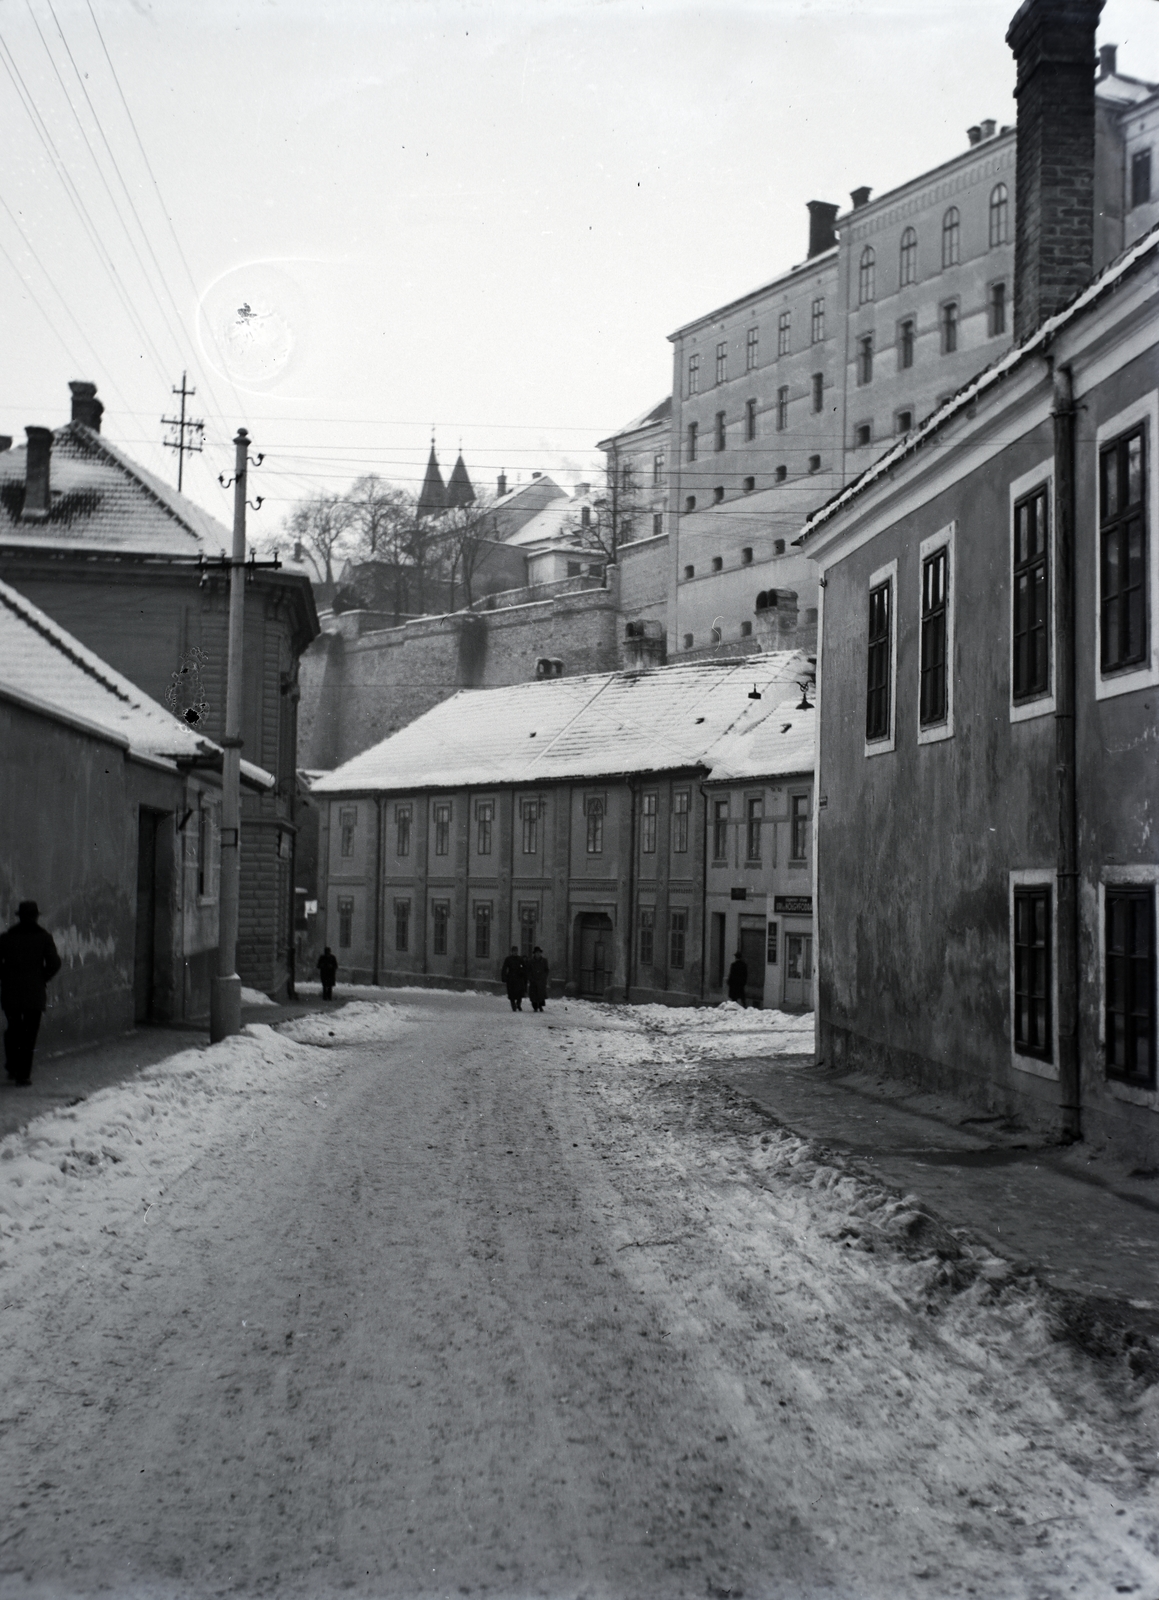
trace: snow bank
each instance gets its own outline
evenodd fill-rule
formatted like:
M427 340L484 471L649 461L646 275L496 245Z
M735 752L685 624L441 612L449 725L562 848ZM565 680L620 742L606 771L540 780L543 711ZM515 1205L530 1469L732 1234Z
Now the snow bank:
M263 992L242 985L241 992L241 1004L248 1006L273 1006L278 1004Z
M399 1009L388 1002L357 1001L345 1005L331 1013L315 1013L295 1019L279 1028L280 1035L299 1043L323 1046L393 1041L408 1027L408 1020Z

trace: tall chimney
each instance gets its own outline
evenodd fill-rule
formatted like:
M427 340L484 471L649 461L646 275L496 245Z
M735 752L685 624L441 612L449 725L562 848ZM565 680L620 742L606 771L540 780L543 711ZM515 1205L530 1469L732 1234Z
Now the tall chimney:
M27 522L45 522L50 510L50 463L53 435L47 427L28 426L25 430L27 438L25 495L20 520Z
M506 495L508 491L506 472L500 472L497 481L497 491L498 497L502 497Z
M0 454L10 450L13 442L12 436L0 435Z
M870 186L860 186L851 192L851 200L854 209L859 209L868 204L872 190Z
M69 382L72 399L71 406L71 420L82 424L99 433L104 406L102 402L96 398L96 384L85 381L74 380Z
M1099 78L1115 77L1117 70L1117 46L1113 44L1103 44L1099 49Z
M809 213L809 232L808 259L832 248L836 243L835 220L839 210L839 205L814 200L807 203L807 209Z
M1016 59L1018 114L1017 130L1014 339L1022 339L1069 302L1094 274L1094 231L1095 98L1094 91L1095 31L1104 0L1025 0L1010 24L1006 39Z

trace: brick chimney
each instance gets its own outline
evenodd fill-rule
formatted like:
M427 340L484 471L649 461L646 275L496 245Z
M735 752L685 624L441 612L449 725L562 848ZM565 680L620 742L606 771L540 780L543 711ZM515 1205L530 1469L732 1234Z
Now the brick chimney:
M1095 32L1104 0L1025 0L1010 24L1006 38L1017 63L1017 132L1014 339L1024 338L1067 303L1091 278L1094 270Z
M12 436L0 435L0 454L10 450L13 442Z
M28 426L25 430L27 438L25 495L20 519L25 522L45 522L50 510L50 464L53 434L47 427Z
M1115 76L1117 71L1117 44L1104 44L1099 47L1099 79Z
M837 241L835 227L835 220L839 210L839 205L814 200L807 203L807 209L809 213L809 232L808 259L833 248Z
M508 491L507 478L505 472L500 472L497 481L497 493L498 497L502 497L506 495Z
M872 191L871 186L860 186L852 191L850 197L854 209L859 209L868 204Z
M103 404L96 396L96 384L85 381L74 380L69 383L72 398L71 407L71 420L82 424L97 432L100 432Z

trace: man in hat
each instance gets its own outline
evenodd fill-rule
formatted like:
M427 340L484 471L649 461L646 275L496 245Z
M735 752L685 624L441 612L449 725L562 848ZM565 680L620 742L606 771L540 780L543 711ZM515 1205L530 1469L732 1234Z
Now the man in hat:
M41 1018L46 1006L46 984L61 969L61 959L51 935L38 925L39 907L32 900L19 903L16 923L0 936L0 1005L6 1020L5 1043L5 1063L8 1076L18 1087L30 1084L33 1055Z

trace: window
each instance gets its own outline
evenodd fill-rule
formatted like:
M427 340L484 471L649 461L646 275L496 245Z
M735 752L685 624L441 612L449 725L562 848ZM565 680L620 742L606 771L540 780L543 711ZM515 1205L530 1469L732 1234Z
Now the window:
M914 319L905 319L899 325L898 339L899 357L899 368L904 369L912 368L914 361L916 330L916 325Z
M810 796L806 793L793 795L790 804L790 859L799 863L808 860L810 841Z
M740 637L745 638L750 637L752 633L752 624L750 620L745 620L740 623Z
M873 378L874 339L872 333L860 337L857 342L857 383L863 386L871 383Z
M778 538L774 540L774 555L785 555L786 541L782 538Z
M717 862L727 862L729 821L729 802L728 797L714 800L712 810L712 844L713 860Z
M761 859L761 840L763 809L763 798L754 796L746 798L746 861L758 863Z
M525 799L521 801L520 811L522 828L522 854L535 855L538 850L538 827L540 812L540 805L538 799Z
M451 804L447 802L435 803L433 810L435 827L435 856L446 856L449 852L449 838L451 815Z
M824 340L825 334L825 305L824 296L813 299L811 310L811 343L815 344Z
M872 442L872 424L867 422L859 424L855 427L855 447L867 447Z
M1144 662L1149 652L1146 599L1147 565L1145 513L1145 429L1139 426L1103 448L1100 453L1100 652L1101 670L1106 673Z
M767 965L776 965L778 958L778 925L774 920L767 923L766 960Z
M588 527L591 525L591 508L585 505L581 509L581 526Z
M692 513L696 508L696 497L693 495L688 495L685 501L685 513Z
M491 940L492 906L490 902L476 902L474 906L475 936L475 959L488 959L491 953Z
M713 625L710 631L711 644L715 645L722 642L722 631L720 627Z
M683 636L683 648L688 649L693 648L694 640L694 635L691 633L685 633Z
M694 395L699 392L699 354L693 354L689 356L688 369L688 395Z
M494 801L480 801L476 805L477 843L477 855L490 855L492 851L492 838L494 811Z
M813 374L811 380L812 410L814 414L822 412L824 405L824 374L819 372Z
M917 282L917 237L915 229L911 226L905 229L901 238L899 282L901 286L911 285Z
M407 857L410 852L411 826L411 818L412 814L410 805L397 805L395 809L396 855L401 858Z
M670 915L670 941L669 964L672 969L683 969L685 962L685 950L687 926L687 910L671 910Z
M821 470L821 459L820 455L815 454L808 457L807 467L810 474L814 474Z
M780 483L785 481L787 476L787 467L783 465L779 465L775 468L774 475L775 482Z
M755 399L748 399L745 405L745 437L747 441L755 440L757 433L757 403Z
M895 430L899 435L903 435L909 431L913 424L913 415L911 410L903 409L896 412L895 423Z
M687 460L696 462L698 443L698 422L689 422L687 429Z
M1154 886L1122 887L1108 885L1105 891L1105 1039L1107 1074L1147 1088L1155 1087L1155 1021Z
M688 825L690 805L690 790L685 789L675 791L673 797L672 838L672 849L674 853L686 853L688 849Z
M1043 485L1016 503L1014 508L1012 650L1012 692L1016 702L1047 694L1050 682L1050 645L1049 632L1050 596L1048 505L1047 486Z
M357 816L357 808L342 808L339 814L340 838L340 854L342 858L353 858Z
M715 414L714 425L714 449L719 452L724 450L726 441L725 411L719 411Z
M338 934L338 942L339 948L348 949L352 946L352 929L354 905L353 897L347 896L339 896L337 900L338 920L339 925Z
M602 854L604 814L604 801L602 797L588 797L586 804L586 849L588 854Z
M778 346L777 350L778 356L786 355L790 352L791 313L788 309L779 313L778 324Z
M436 956L445 956L448 952L449 901L437 901L432 904L433 925L432 930L432 954Z
M409 948L410 903L409 899L395 899L394 904L395 928L395 951L400 952L407 952Z
M716 504L723 502L725 495L724 487L721 485L716 485L713 491L713 499ZM713 570L719 570L715 565Z
M1003 280L992 284L989 290L988 309L989 332L991 337L1004 335L1007 328L1007 310L1006 285Z
M989 244L991 248L1007 243L1009 236L1009 206L1007 186L1000 181L991 192L989 203Z
M943 354L954 353L958 347L959 317L959 309L956 302L948 302L941 308L941 345Z
M567 577L579 577L582 573L582 563L575 561L569 561L567 564Z
M695 566L690 564L684 566L683 575L685 580L689 580L693 578L695 574Z
M658 793L654 792L645 792L642 797L641 826L641 851L646 854L655 853L657 836Z
M957 207L952 206L944 213L942 228L942 267L947 268L960 262L960 215Z
M538 905L531 903L526 903L519 906L520 932L520 954L525 959L529 959L535 950L538 918Z
M746 371L752 371L757 367L759 351L759 330L754 326L747 331L746 340Z
M858 289L858 304L866 304L875 300L875 253L872 247L867 245L862 251L859 264Z
M944 722L948 712L947 668L948 547L944 545L923 559L921 571L922 579L920 653L920 689L919 720L922 727Z
M869 604L866 717L866 741L888 739L891 727L892 582L887 580L870 589Z
M654 934L655 912L653 907L640 907L638 914L638 954L639 964L643 967L652 967L654 960Z
M663 512L657 511L652 513L652 534L654 538L663 535Z
M720 572L723 568L723 558L719 556L712 558L711 569L714 572Z
M1151 149L1147 148L1133 153L1131 161L1131 199L1130 203L1132 208L1147 203L1151 198Z
M780 386L777 391L776 426L778 431L785 431L788 425L789 391L788 386Z
M652 480L653 486L659 486L663 484L665 468L665 451L654 453L652 467Z
M753 552L752 547L744 547L741 551L741 565L748 565L752 563L753 557Z
M718 385L726 381L727 371L727 345L725 341L717 342L715 357L715 381Z
M1052 1059L1051 982L1051 889L1045 886L1015 887L1014 894L1014 957L1013 1034L1015 1052L1048 1061Z

